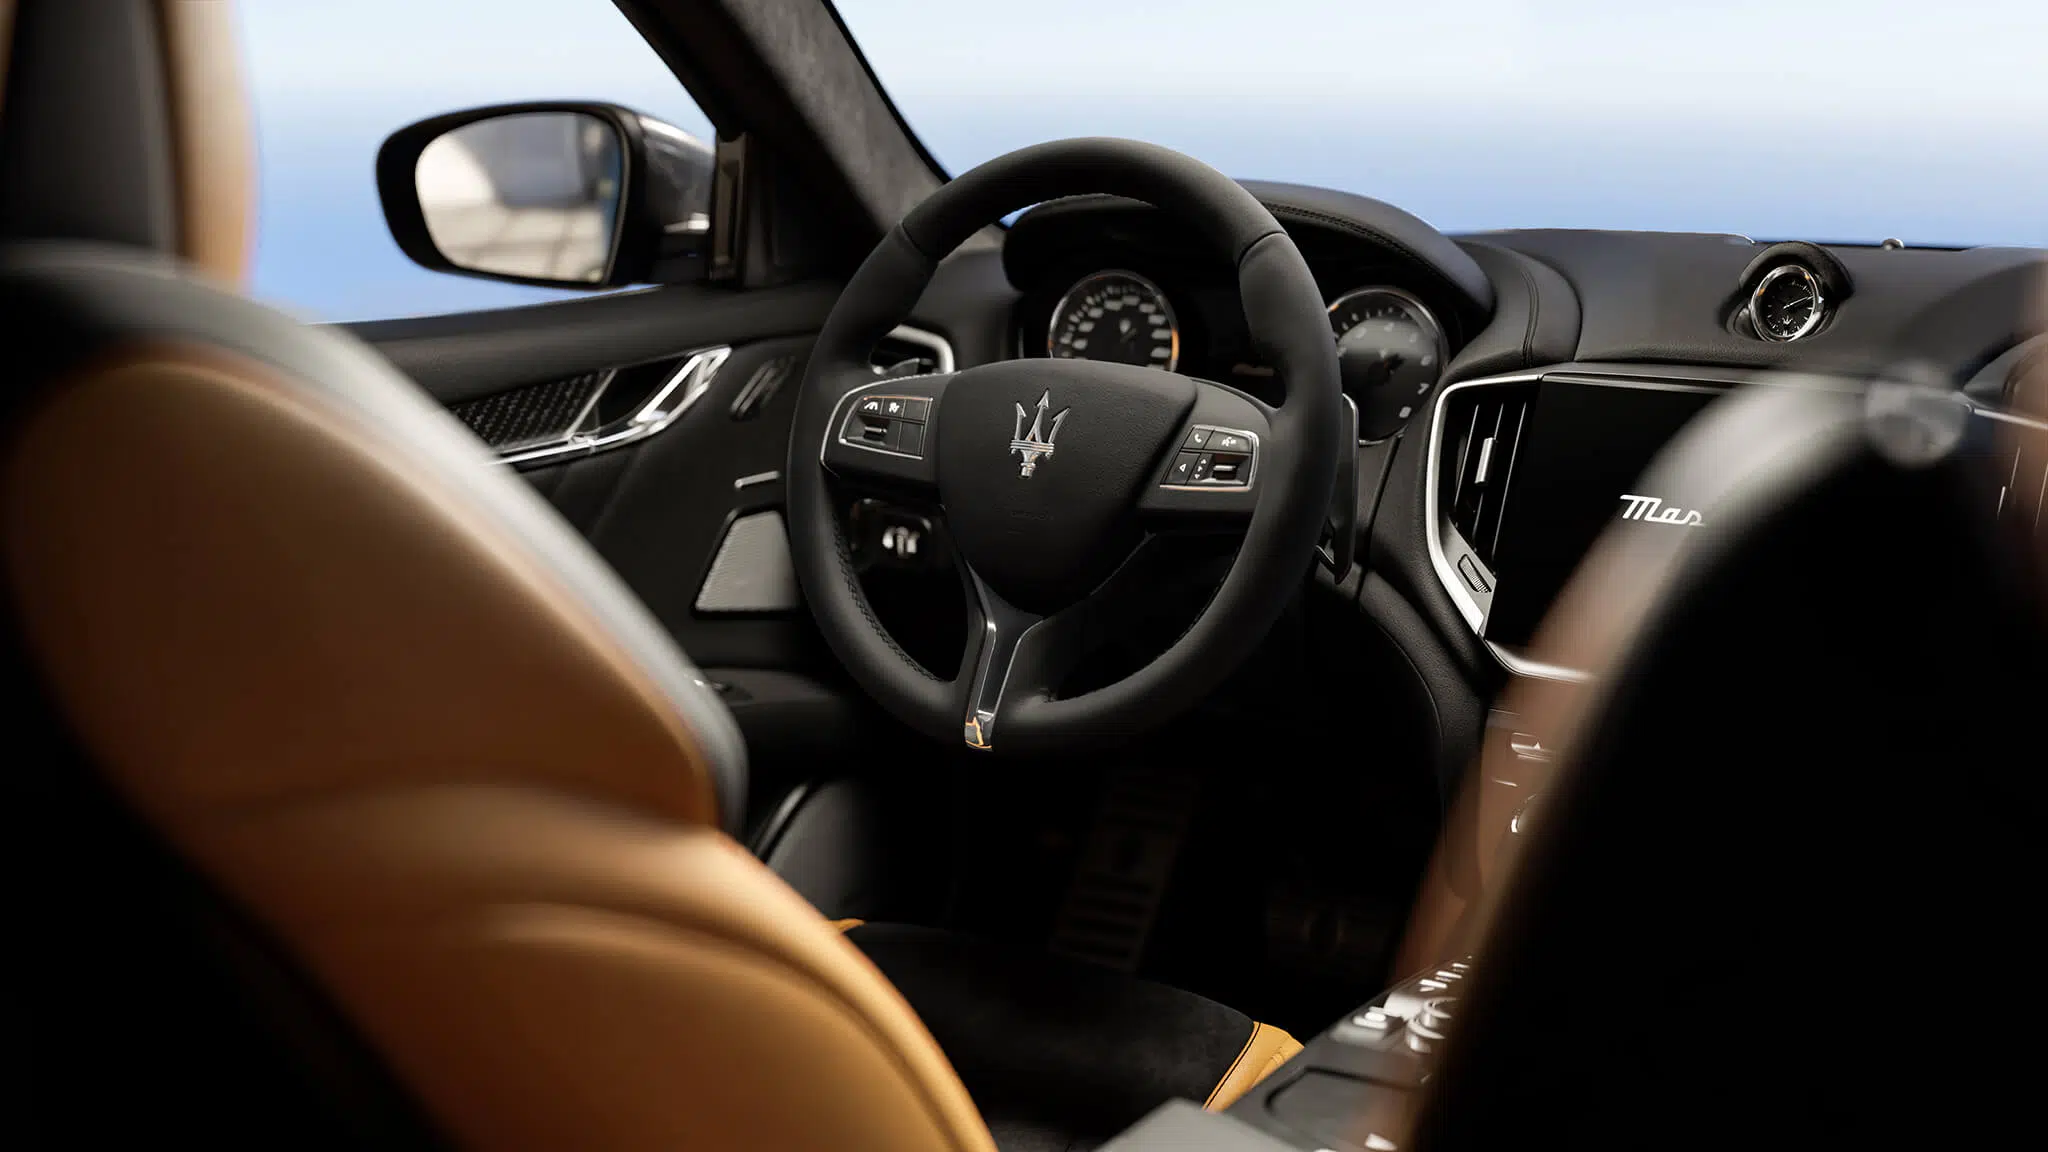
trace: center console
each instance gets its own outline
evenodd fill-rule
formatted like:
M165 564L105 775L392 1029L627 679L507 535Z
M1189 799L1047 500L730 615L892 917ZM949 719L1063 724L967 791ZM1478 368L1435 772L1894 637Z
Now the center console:
M1321 1152L1396 1152L1409 1126L1411 1110L1458 1009L1460 988L1470 972L1469 958L1419 973L1353 1012L1307 1042L1302 1051L1221 1115L1205 1113L1187 1101L1165 1106L1103 1148L1103 1152L1275 1152L1286 1149Z
M1599 670L1565 668L1531 659L1529 649L1538 625L1598 538L1687 533L1712 524L1715 501L1740 477L1697 474L1648 480L1644 472L1686 425L1718 398L1743 386L1788 387L1863 394L1874 422L1882 422L1882 396L1860 378L1671 366L1562 365L1555 368L1463 381L1440 389L1431 411L1424 492L1426 542L1438 581L1467 625L1510 673L1549 679L1582 680ZM2042 422L2014 406L2040 406L2041 401L2012 393L2000 374L1947 397L1967 419L1962 451L1982 457L1997 515L2039 535L2048 523L2048 472L2041 448Z
M1458 1011L1459 993L1471 967L1466 959L1415 975L1341 1020L1306 1044L1303 1051L1230 1109L1230 1114L1252 1127L1303 1148L1392 1152L1407 1129L1418 1092Z

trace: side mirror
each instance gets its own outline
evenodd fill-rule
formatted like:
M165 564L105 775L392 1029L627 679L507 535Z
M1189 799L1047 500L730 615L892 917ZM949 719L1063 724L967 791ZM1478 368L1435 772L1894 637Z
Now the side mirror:
M376 169L380 198L393 237L409 258L429 269L536 285L587 288L701 280L710 244L716 149L675 127L614 104L555 103L507 105L451 113L409 125L390 136L379 151Z

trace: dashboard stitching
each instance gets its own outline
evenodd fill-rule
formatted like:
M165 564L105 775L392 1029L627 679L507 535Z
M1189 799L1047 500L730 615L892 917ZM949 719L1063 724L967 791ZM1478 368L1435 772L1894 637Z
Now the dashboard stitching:
M1515 254L1511 254L1515 266L1524 284L1529 302L1529 315L1522 352L1522 363L1529 364L1534 357L1535 344L1539 328L1541 297L1540 291L1526 264Z
M1398 239L1355 221L1284 202L1269 200L1265 202L1270 210L1278 214L1285 214L1338 229L1389 248L1434 279L1440 286L1452 289L1462 298L1465 292L1424 256Z

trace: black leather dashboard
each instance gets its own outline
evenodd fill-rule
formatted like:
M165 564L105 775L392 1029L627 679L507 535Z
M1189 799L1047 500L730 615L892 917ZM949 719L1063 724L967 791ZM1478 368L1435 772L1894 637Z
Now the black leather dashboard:
M1422 300L1440 321L1449 347L1437 389L1461 382L1571 363L1613 373L1675 371L1733 380L1755 369L1791 369L1846 376L1905 372L1955 389L2039 329L2047 285L2042 252L1997 248L1953 250L1844 245L1804 248L1732 235L1525 229L1446 237L1412 214L1368 197L1306 186L1246 182L1297 240L1328 299L1366 283L1390 286ZM1112 267L1142 269L1192 319L1193 348L1179 370L1224 380L1238 349L1229 267L1209 256L1183 227L1142 202L1088 195L1044 203L1017 218L1000 252L965 252L946 262L914 319L954 338L960 364L1047 353L1046 323L1056 298L1079 278ZM1503 673L1444 590L1427 545L1428 406L1423 405L1396 439L1361 448L1360 473L1380 487L1361 499L1360 552L1383 609L1393 593L1429 620L1442 647L1409 656L1434 664L1448 656L1481 689ZM1807 252L1827 266L1835 292L1825 322L1801 339L1778 343L1762 337L1747 313L1758 264L1770 265L1780 251Z

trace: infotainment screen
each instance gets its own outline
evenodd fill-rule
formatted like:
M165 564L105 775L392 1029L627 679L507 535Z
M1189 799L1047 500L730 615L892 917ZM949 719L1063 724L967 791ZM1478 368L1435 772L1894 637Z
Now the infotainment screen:
M1689 509L1680 493L1644 493L1636 482L1664 445L1722 389L1705 387L1584 382L1552 378L1541 382L1514 462L1512 479L1502 509L1499 541L1493 564L1497 584L1483 630L1487 639L1511 648L1526 647L1542 617L1599 535L1618 520L1638 522L1647 530L1684 530Z

